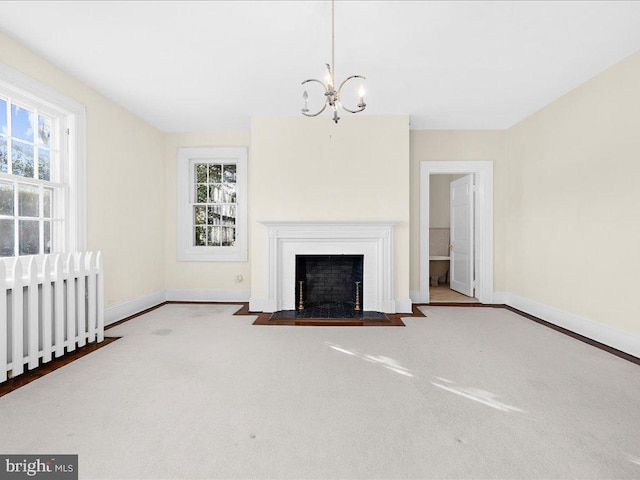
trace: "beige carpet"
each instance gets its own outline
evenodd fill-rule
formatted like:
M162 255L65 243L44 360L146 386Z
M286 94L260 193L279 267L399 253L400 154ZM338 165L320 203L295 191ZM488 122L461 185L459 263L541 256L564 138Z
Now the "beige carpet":
M640 367L501 309L482 308L422 307L427 318L406 319L407 328L251 326L254 317L233 317L236 306L168 305L108 331L123 338L0 399L0 450L4 453L79 453L80 478L136 479L217 478L640 478Z

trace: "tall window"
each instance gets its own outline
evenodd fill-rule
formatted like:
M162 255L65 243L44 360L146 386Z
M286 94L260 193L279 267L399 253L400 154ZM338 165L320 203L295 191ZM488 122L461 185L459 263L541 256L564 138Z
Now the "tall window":
M246 260L246 149L242 148L181 148L178 153L179 173L179 201L178 260L183 261L239 261Z
M0 257L44 254L77 250L84 247L84 223L80 212L84 206L84 161L83 152L84 108L75 102L0 63Z

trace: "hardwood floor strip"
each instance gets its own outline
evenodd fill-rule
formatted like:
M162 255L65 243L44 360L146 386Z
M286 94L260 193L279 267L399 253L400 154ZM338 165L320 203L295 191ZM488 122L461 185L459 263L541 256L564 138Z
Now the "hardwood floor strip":
M0 397L1 397L42 377L74 361L99 349L117 340L122 337L105 337L104 341L99 343L94 342L78 348L72 352L66 354L49 362L45 363L39 362L39 366L32 370L29 370L0 384Z

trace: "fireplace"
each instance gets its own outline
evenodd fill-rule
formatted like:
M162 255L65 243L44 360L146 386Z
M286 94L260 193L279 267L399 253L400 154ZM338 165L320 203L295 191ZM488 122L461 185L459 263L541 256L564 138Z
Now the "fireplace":
M297 309L335 304L343 304L346 308L360 310L361 306L363 274L363 255L296 255L296 271L295 294Z
M351 255L363 257L362 268L361 307L363 311L375 311L387 313L396 313L393 276L393 222L291 222L263 221L262 224L267 228L265 297L251 297L250 302L251 311L273 312L283 310L295 310L298 305L296 281L296 257L303 255L327 255L334 256Z

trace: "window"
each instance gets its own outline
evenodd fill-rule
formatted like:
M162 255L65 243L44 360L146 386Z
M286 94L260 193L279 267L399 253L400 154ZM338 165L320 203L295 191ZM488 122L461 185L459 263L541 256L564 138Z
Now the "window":
M0 64L0 257L44 254L84 249L84 182L84 107L5 65Z
M198 148L180 148L178 152L179 181L178 190L179 199L178 216L178 261L247 261L246 181L247 155L246 148L226 148L200 147Z

